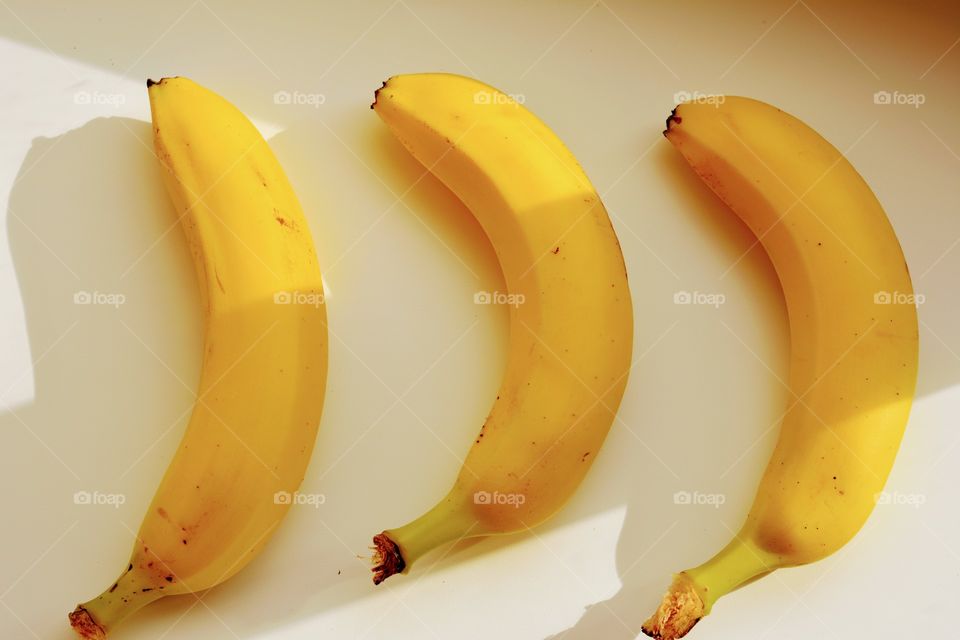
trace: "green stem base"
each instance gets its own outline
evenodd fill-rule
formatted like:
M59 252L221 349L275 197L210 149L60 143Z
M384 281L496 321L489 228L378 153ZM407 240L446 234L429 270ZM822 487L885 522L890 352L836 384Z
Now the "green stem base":
M488 533L478 527L479 521L473 516L472 505L452 492L447 497L422 516L401 527L383 532L374 537L374 584L379 584L391 576L400 573L407 573L411 565L421 557L441 545L464 538L481 535Z
M684 636L703 617L710 613L713 605L719 598L744 585L770 573L779 566L777 557L761 550L748 541L737 537L711 559L699 566L677 574L656 612L644 624L642 629L646 635L661 640L675 640Z
M131 564L112 586L94 599L78 605L68 616L71 626L83 640L101 640L124 619L148 604L166 595L164 585L157 585L152 577L142 574Z

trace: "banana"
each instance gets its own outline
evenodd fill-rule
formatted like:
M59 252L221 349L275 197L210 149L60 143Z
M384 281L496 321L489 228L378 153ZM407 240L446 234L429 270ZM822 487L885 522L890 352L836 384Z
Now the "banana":
M478 81L455 75L432 73L391 77L377 92L373 109L414 156L454 192L476 216L495 249L505 277L510 306L509 356L501 388L451 490L436 506L410 523L375 536L374 583L408 569L418 558L442 544L461 538L524 531L552 516L572 494L591 465L613 421L627 382L632 350L632 304L620 245L599 197L572 154L547 126L512 98Z
M896 235L874 193L842 154L803 122L769 105L748 98L727 97L720 105L681 103L668 120L665 135L716 194L753 230L772 260L784 292L790 326L789 407L783 416L779 439L743 528L726 547L704 564L678 574L655 614L642 627L648 636L670 640L683 636L725 594L776 569L818 561L839 549L857 533L870 514L894 462L909 415L918 369L918 322L909 273Z
M290 500L277 499L278 492L295 493L302 480L314 445L323 403L327 362L327 332L322 283L310 231L292 187L264 139L246 117L225 99L185 78L168 78L148 83L156 150L166 183L188 241L200 286L205 324L202 369L196 403L185 434L142 523L130 559L117 580L100 595L80 605L69 616L72 626L83 638L104 638L119 622L148 603L169 595L200 592L227 580L256 556L289 508Z

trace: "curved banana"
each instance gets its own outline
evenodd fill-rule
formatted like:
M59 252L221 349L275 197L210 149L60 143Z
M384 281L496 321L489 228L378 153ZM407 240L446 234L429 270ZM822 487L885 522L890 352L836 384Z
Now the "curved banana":
M801 121L769 105L747 98L728 97L719 105L682 103L668 120L665 135L704 180L755 233L772 260L785 294L791 333L790 398L777 444L744 527L713 559L677 575L657 612L643 625L646 635L670 640L683 636L723 595L778 568L813 562L835 552L855 535L870 514L892 466L909 416L918 368L918 324L909 274L896 235L873 192L841 153Z
M511 297L508 365L498 396L448 495L430 511L410 523L376 536L375 583L409 568L422 555L441 544L461 538L526 530L554 514L572 494L589 468L610 427L624 391L631 362L632 306L623 259L616 236L599 197L571 153L546 125L510 97L478 81L450 74L422 74L391 77L377 93L373 109L421 163L457 194L477 218L496 250Z
M322 409L327 367L326 318L320 274L309 228L297 199L279 163L253 124L228 101L185 78L170 78L148 83L156 152L191 251L203 299L205 326L202 368L196 404L182 440L141 525L129 564L111 587L70 614L72 627L84 638L102 638L131 613L162 596L202 591L230 578L257 554L290 506L289 495L299 487L312 452Z

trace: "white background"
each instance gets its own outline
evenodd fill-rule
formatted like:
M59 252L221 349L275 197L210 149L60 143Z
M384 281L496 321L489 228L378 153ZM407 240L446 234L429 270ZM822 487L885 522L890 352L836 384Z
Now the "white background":
M916 404L888 489L894 503L880 506L855 541L825 562L777 573L723 599L691 638L890 638L952 635L960 589L960 522L957 515L960 316L956 287L960 270L960 129L955 118L960 89L960 11L955 3L698 2L447 3L397 0L324 9L307 1L237 6L225 1L75 3L0 0L0 194L5 222L0 228L0 313L4 354L0 366L0 485L4 486L0 567L0 638L71 638L65 614L109 585L125 563L140 519L184 428L198 376L201 324L191 264L152 157L145 78L186 74L230 99L259 124L294 183L309 217L329 292L331 371L318 447L303 489L327 497L322 507L295 507L264 553L236 578L203 596L166 599L141 612L115 633L118 638L568 638L632 638L675 572L711 556L743 521L786 404L787 327L781 292L768 260L749 233L688 169L660 132L678 92L743 94L765 100L800 116L846 153L883 202L904 247L921 305L921 365ZM445 493L496 392L506 355L506 310L472 304L475 290L504 290L492 249L464 207L401 148L367 106L382 80L396 73L440 70L469 74L519 96L569 144L606 200L626 257L636 311L636 364L617 423L586 482L564 511L534 534L466 543L431 556L406 575L372 587L367 546L371 535L414 518ZM677 291L721 293L727 300L721 307L674 305ZM76 491L123 494L122 507L74 505ZM123 294L121 307L73 305L79 291ZM677 491L722 494L720 507L673 504ZM923 95L923 106L873 104L880 90ZM276 91L324 96L321 106L275 104Z

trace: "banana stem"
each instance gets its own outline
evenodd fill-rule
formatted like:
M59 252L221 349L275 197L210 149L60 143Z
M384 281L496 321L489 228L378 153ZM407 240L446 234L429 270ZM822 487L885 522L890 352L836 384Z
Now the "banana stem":
M71 625L80 637L86 640L101 640L123 620L146 605L164 596L164 586L150 587L151 579L137 572L131 564L129 569L107 590L92 600L78 605L68 616Z
M697 567L684 572L697 587L704 606L704 615L709 613L714 603L721 597L748 583L773 571L777 566L776 557L758 549L753 545L735 537L731 542L711 559Z
M778 566L776 556L763 552L748 542L735 538L721 551L705 563L676 575L656 612L644 624L642 629L646 635L662 640L675 640L684 636L703 617L709 613L714 603L722 596L773 571Z
M444 544L473 535L481 535L482 531L475 531L479 522L471 516L473 510L448 497L422 516L401 527L386 531L374 537L375 552L374 559L374 583L379 584L389 576L399 573L406 573L415 561L432 550Z

